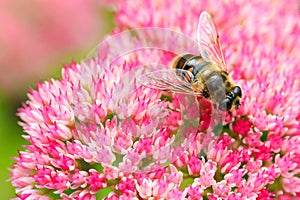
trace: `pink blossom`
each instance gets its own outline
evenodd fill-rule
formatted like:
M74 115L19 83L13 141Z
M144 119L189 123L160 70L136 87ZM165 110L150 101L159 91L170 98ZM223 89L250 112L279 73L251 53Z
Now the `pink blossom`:
M116 185L116 187L122 194L126 194L128 195L132 193L135 193L134 183L135 184L133 179L130 179L125 177L123 178L122 178L120 182Z
M197 158L197 157L194 156L192 157L188 160L188 170L190 175L196 175L200 174L201 167L202 161Z
M194 186L190 186L189 189L188 195L190 200L195 200L202 199L202 196L204 192L204 190L200 185L196 185Z
M269 190L262 190L259 194L257 198L259 200L270 200L274 199L274 192L270 192Z
M224 177L224 178L231 187L239 186L243 184L245 181L245 179L243 178L246 174L247 171L244 169L240 169L236 167L231 169L230 173L226 174Z
M231 191L231 187L227 184L225 180L223 180L219 182L214 185L213 184L213 188L214 194L220 198L224 198L228 197L229 192Z
M79 63L73 63L64 67L61 80L53 80L39 84L37 90L30 91L28 100L19 111L20 123L26 133L24 137L30 143L19 155L13 167L11 180L21 198L38 198L42 196L39 191L47 191L46 196L68 199L93 199L105 189L110 193L103 199L229 199L233 200L254 199L299 199L299 192L300 153L299 125L300 81L294 77L299 76L300 50L298 44L300 38L299 13L296 0L287 4L280 1L249 2L229 1L192 1L187 2L181 1L161 1L115 2L118 27L110 37L98 46L92 57ZM192 42L196 35L197 18L203 9L211 13L219 31L230 76L243 88L242 107L229 113L216 113L211 102L200 97L195 98L185 95L158 90L141 84L141 76L150 70L166 68L171 65L173 57L178 53L193 52ZM132 32L120 32L128 28L145 27L163 27L169 29L139 29ZM189 37L170 31L170 29L183 33Z
M233 124L232 129L236 134L237 132L237 134L242 136L247 135L247 134L250 130L251 126L250 121L247 119L240 119L238 120Z

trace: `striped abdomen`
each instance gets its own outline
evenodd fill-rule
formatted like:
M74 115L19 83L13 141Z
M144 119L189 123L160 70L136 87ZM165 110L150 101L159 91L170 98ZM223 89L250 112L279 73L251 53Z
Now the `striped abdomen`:
M206 64L207 66L207 62L205 62L201 56L191 55L193 54L186 54L176 57L173 63L173 67L176 68L190 71L195 76Z
M187 54L177 57L174 61L173 67L179 69L186 70L192 73L194 77L190 78L185 77L185 80L188 80L194 87L193 89L198 92L201 92L203 97L212 99L216 102L220 102L225 98L227 93L232 89L233 85L228 77L226 72L222 70L219 66L210 62L206 62L202 57L190 54ZM186 76L186 74L182 74L181 76Z

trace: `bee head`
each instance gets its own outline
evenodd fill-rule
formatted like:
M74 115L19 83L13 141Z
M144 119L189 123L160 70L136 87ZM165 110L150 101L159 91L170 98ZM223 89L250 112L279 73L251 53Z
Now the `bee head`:
M228 98L226 98L222 100L219 104L219 110L224 111L229 111L230 110L232 106L232 101Z
M233 94L234 93L236 98L235 99L234 104L236 109L239 108L240 104L241 106L240 100L242 96L242 92L240 87L239 86L235 86L233 90Z
M242 92L240 87L239 86L235 86L233 89L233 91L232 91L236 97L242 97Z
M229 111L232 107L232 105L234 105L236 109L237 108L241 105L240 101L242 94L241 88L239 86L235 86L232 91L232 92L229 93L226 98L222 100L219 104L219 110L224 111Z

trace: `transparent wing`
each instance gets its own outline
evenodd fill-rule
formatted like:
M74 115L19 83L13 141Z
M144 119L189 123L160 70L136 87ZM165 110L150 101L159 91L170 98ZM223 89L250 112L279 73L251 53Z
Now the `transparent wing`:
M220 43L219 36L217 32L211 16L209 13L204 11L200 15L198 24L197 33L198 46L200 53L204 60L216 63L226 71L226 65L223 54L222 48Z
M101 68L109 67L115 61L120 58L125 57L131 54L149 50L149 49L162 51L161 50L173 53L176 55L184 54L188 52L195 55L199 53L197 49L197 42L190 37L179 32L170 29L155 27L144 27L142 28L133 29L113 34L101 41L88 55L88 56L83 60L87 62L90 60L98 60L101 64Z
M143 85L153 88L166 91L171 91L184 94L195 95L197 96L202 94L201 91L194 91L191 84L193 81L194 77L192 73L186 70L177 69L171 68L173 69L168 69L158 70L147 73L140 77L139 82Z

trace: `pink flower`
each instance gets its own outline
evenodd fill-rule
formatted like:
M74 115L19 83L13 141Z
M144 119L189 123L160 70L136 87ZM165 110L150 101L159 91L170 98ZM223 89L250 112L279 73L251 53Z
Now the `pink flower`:
M300 73L299 46L292 45L299 43L300 28L297 0L288 4L271 0L262 2L253 1L245 2L230 1L218 2L194 1L189 2L177 1L162 1L116 2L116 13L118 29L100 45L91 59L65 66L61 80L54 80L40 84L37 89L30 91L29 99L19 111L26 138L30 143L25 150L20 152L13 167L11 180L16 189L16 194L23 198L39 198L45 196L54 198L75 199L95 199L97 195L103 195L104 199L270 199L298 199L300 193L299 124L300 82L296 78ZM230 76L242 87L243 93L242 106L230 113L214 113L214 106L208 101L200 97L195 99L189 96L156 89L142 85L141 75L150 70L164 69L171 65L173 57L178 53L193 52L193 41L187 38L195 39L197 20L202 9L211 13L219 31ZM134 32L119 32L127 28L143 27L156 26L170 29L138 29ZM169 30L183 32L187 37ZM101 194L104 190L110 194Z
M257 198L259 200L270 200L274 199L274 192L270 192L269 190L262 190L259 194Z
M227 184L225 180L223 180L217 183L218 184L213 185L213 188L214 194L220 198L227 198L230 191L231 191L231 187Z
M197 185L194 186L190 186L189 189L188 195L190 200L196 200L201 199L202 194L203 196L204 191L203 187L202 189L201 186Z
M190 175L199 175L200 173L202 161L196 157L195 156L191 157L188 161L188 170Z
M130 195L135 194L135 190L134 185L135 183L133 179L130 179L126 177L122 178L120 182L116 185L116 188L123 194Z
M234 125L233 123L232 130L239 135L244 136L248 134L246 133L249 133L251 126L250 121L247 119L240 119L236 121Z

